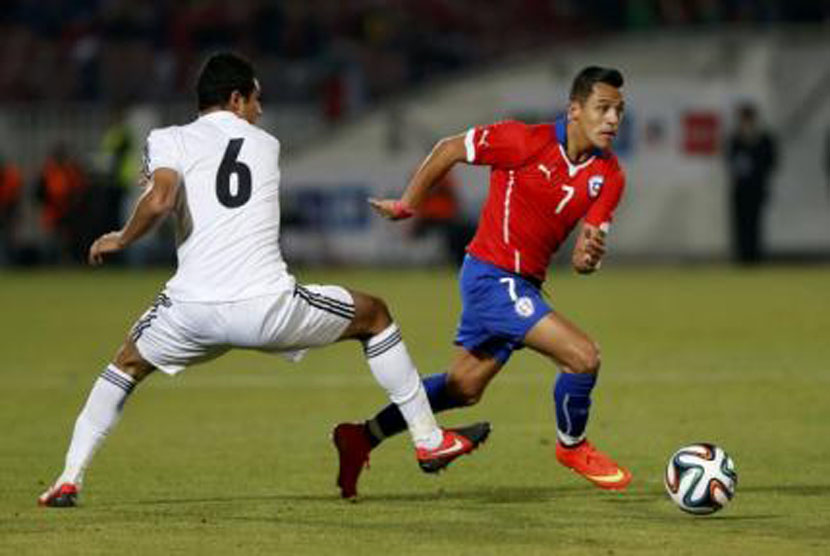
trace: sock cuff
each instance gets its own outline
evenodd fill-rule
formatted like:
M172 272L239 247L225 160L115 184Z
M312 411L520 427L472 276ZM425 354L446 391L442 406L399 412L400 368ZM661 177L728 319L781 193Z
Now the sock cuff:
M558 442L566 447L573 448L584 442L586 436L585 432L578 436L572 436L568 434L557 429L556 433Z
M380 423L377 418L373 418L364 423L365 429L370 439L370 442L374 447L387 438L387 434L383 430Z
M588 373L567 373L563 372L559 374L556 383L556 387L561 388L565 388L569 391L577 395L585 395L589 394L595 385L597 380L597 375Z
M117 368L114 364L109 364L100 376L100 379L106 381L122 390L127 394L131 393L137 383L133 377Z
M402 342L402 334L397 324L393 322L387 328L364 342L364 351L367 358L371 358L379 356Z

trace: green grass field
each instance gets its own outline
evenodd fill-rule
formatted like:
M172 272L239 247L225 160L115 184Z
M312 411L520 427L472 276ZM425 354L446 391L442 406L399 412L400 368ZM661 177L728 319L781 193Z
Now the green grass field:
M300 365L257 353L235 353L172 378L153 375L130 399L123 420L100 451L89 473L79 509L38 510L34 499L59 471L73 421L96 374L102 370L126 331L167 277L158 271L0 273L0 373L2 444L0 455L0 554L628 554L827 554L830 535L830 267L773 268L749 271L709 267L609 267L593 278L579 278L558 269L548 284L557 308L588 330L602 345L604 366L594 402L590 432L594 441L632 469L635 482L622 494L601 492L555 463L550 389L555 371L545 359L525 351L517 354L478 406L438 417L448 425L489 418L495 427L487 446L436 478L418 471L407 438L396 438L374 453L358 505L341 502L334 487L335 459L328 435L333 423L367 417L385 401L382 391L374 385L356 344L344 344L313 352ZM424 375L441 369L449 358L458 305L454 273L441 269L386 271L300 271L302 281L338 283L385 296L400 322L411 351ZM678 511L663 493L662 471L669 454L682 444L703 440L721 444L735 459L740 478L736 500L720 514L699 519Z

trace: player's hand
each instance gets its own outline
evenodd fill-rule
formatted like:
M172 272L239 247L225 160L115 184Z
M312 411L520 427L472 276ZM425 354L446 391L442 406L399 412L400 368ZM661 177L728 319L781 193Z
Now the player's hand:
M413 211L399 200L370 198L368 201L370 205L376 212L385 218L394 221L409 218L414 214Z
M606 251L605 238L605 233L591 226L585 226L583 229L574 252L572 262L573 266L578 273L587 274L594 272L600 267L602 259Z
M89 250L88 261L90 265L97 266L102 264L104 255L117 252L123 250L123 244L121 240L121 233L117 231L110 232L99 237L92 245Z

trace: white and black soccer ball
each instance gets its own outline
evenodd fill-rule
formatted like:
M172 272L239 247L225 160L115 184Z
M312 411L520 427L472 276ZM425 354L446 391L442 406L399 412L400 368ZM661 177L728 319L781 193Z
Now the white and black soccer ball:
M664 480L668 494L678 507L687 512L700 515L713 513L724 507L734 496L737 483L737 474L733 460L718 446L707 443L698 443L682 447L673 454L668 463Z

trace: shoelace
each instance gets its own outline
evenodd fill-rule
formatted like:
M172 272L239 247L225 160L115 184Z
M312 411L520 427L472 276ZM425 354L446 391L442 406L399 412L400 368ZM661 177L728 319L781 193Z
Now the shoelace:
M616 463L611 460L606 456L601 455L592 444L588 443L586 446L587 450L585 455L586 459L586 462L590 464L594 462L598 462L604 466L612 466L617 467Z

